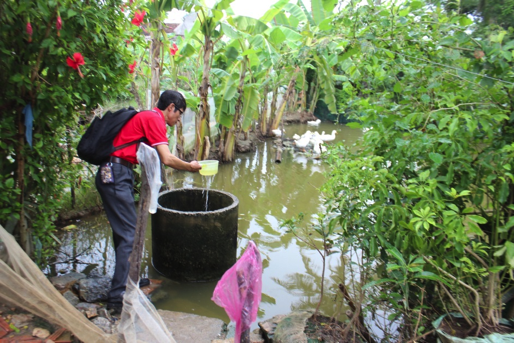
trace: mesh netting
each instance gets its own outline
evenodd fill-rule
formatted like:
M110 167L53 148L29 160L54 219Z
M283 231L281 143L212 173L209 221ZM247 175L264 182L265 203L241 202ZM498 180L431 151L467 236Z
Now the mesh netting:
M116 342L116 337L105 333L92 323L60 294L36 265L21 248L15 240L4 228L0 225L0 241L4 243L7 254L7 261L0 260L0 300L23 309L71 332L80 340L86 342Z
M118 328L119 335L110 335L105 333L91 322L59 293L37 266L25 253L11 235L0 225L0 245L4 251L0 254L0 302L21 308L52 323L69 331L80 340L87 343L122 342L165 342L176 343L156 310L141 290L130 281L127 287L122 315Z
M165 325L157 311L142 291L135 285L133 281L129 278L123 302L123 310L118 330L121 341L130 342L136 342L157 343L166 342L175 343L175 341Z

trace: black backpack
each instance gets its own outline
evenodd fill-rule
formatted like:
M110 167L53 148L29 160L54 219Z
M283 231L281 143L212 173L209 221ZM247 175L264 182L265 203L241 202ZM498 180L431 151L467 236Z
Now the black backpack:
M117 147L113 147L113 141L116 136L124 125L139 112L132 107L124 108L115 112L107 111L102 118L95 117L81 139L77 147L77 152L80 159L92 164L99 165L106 161L113 152L145 140L145 138L121 145Z

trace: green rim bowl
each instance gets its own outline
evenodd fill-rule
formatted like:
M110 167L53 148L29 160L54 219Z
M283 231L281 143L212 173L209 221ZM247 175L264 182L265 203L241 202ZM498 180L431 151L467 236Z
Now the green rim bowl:
M202 168L199 172L200 174L205 176L209 176L217 174L218 170L219 161L217 160L204 160L198 162L202 167Z

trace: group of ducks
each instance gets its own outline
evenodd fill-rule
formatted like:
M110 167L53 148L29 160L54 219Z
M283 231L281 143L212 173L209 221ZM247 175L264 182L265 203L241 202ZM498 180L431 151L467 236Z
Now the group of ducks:
M326 150L326 148L323 143L329 141L334 141L337 132L336 130L332 130L332 134L325 134L325 130L321 134L316 131L312 132L309 130L302 135L294 134L292 138L293 138L294 142L296 148L301 149L305 149L310 143L313 147L314 154L320 154ZM283 131L279 129L275 130L272 130L273 134L278 137L282 137Z
M337 132L336 130L333 130L331 134L327 134L323 131L321 134L316 131L315 132L307 131L301 136L297 134L293 135L293 139L296 147L300 149L306 148L308 144L312 144L314 153L319 154L322 152L326 151L326 146L325 148L324 142L330 141L334 140Z
M325 134L325 130L321 134L316 131L312 132L308 130L302 135L294 134L292 138L293 138L294 142L296 148L301 149L305 149L310 143L313 147L314 153L319 155L322 152L326 151L326 147L324 146L324 142L330 141L334 140L337 131L333 129L331 134ZM277 137L282 137L285 130L277 129L271 131ZM310 126L318 126L322 120L318 119L314 121L309 121L306 123Z

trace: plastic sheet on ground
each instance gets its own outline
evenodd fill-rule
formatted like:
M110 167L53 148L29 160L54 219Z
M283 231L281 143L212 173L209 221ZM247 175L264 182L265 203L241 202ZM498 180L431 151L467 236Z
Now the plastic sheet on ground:
M133 281L129 278L123 302L123 309L120 322L118 328L119 335L121 340L130 343L134 342L159 343L165 342L176 343L171 334L167 329L162 319L153 305L142 291L135 285Z
M236 330L234 339L235 343L239 343L242 333L250 328L251 324L256 320L261 297L262 285L262 263L260 254L254 242L250 240L245 251L239 260L228 270L225 273L217 284L214 291L212 299L217 305L224 308L230 319L236 323Z
M444 319L449 314L444 314L434 321L432 323L433 327L435 328L438 335L438 341L441 341L451 343L501 343L514 342L514 333L493 333L485 335L482 337L471 337L461 338L453 336L447 333L440 329L440 325ZM501 319L500 324L506 325L512 327L512 324L511 320ZM463 318L460 313L451 313L450 315L457 318Z
M159 157L157 151L145 144L140 144L137 153L137 159L139 163L143 164L144 168L145 168L149 186L150 188L150 200L149 213L156 214L157 206L157 201L159 192L162 184L161 177L161 165Z

